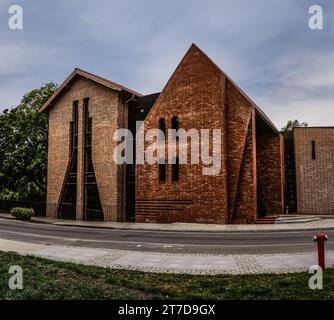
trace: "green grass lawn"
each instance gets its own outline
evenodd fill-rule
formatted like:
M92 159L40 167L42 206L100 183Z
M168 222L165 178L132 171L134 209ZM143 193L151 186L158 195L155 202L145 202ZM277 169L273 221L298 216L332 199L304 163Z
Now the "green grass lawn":
M211 276L203 276L147 273L122 270L115 270L51 261L39 258L22 256L12 253L6 253L0 252L0 299L234 299L334 299L334 269L326 270L324 277L324 289L313 291L308 288L308 280L310 276L307 272L283 275L255 275L231 276L227 275ZM24 276L24 289L12 291L8 287L8 281L10 276L8 272L10 265L19 265L23 268Z

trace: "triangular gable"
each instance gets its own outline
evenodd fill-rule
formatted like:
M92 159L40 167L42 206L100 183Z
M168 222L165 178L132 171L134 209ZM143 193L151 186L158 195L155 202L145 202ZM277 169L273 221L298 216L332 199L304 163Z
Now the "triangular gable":
M200 54L208 60L219 72L223 74L224 77L229 80L231 84L235 87L248 102L255 108L256 112L267 124L275 133L279 133L278 129L276 127L272 122L262 110L233 80L204 52L195 44L193 43L175 70L172 76L167 83L161 94L159 98L156 102L157 104L159 99L162 99L163 93L167 88L173 76L176 72L180 66L182 66L183 62L189 55L196 54Z
M83 70L78 68L76 68L61 85L55 92L48 100L39 111L39 112L43 112L47 111L54 101L62 92L68 85L76 76L81 76L85 78L93 81L113 90L118 91L124 91L139 97L143 95L142 94L127 88L104 78Z

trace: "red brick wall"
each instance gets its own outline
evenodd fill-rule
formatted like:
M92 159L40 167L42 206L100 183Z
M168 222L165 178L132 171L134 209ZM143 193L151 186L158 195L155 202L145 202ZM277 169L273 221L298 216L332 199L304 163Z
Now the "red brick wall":
M297 207L298 214L334 214L334 128L294 128L294 135L295 154L296 170ZM312 141L315 141L316 151L316 159L312 161Z
M203 165L180 165L180 182L171 182L171 165L168 165L167 179L165 183L158 183L158 165L137 165L136 176L136 222L183 222L224 223L228 222L227 207L227 196L225 154L223 152L222 163L222 172L216 176L203 176L202 171ZM180 128L187 130L192 128L199 129L219 129L225 127L224 94L224 77L218 68L204 55L193 46L178 67L145 120L145 129L157 129L160 117L166 119L167 127L171 129L171 118L178 115L180 122ZM225 150L225 133L223 129L222 134L222 150Z
M281 134L275 135L269 132L261 132L257 134L256 146L257 150L257 178L265 197L265 205L268 215L281 215L284 211L284 169L283 142L283 138Z
M265 184L265 190L270 213L280 214L283 210L283 161L282 138L277 132L269 134L268 138L256 136L256 113L254 105L218 67L202 52L196 46L192 46L170 79L145 121L145 130L158 128L159 118L165 118L169 129L172 116L178 116L180 120L180 127L187 130L191 128L200 129L222 128L222 170L219 176L203 176L201 171L202 165L181 165L180 182L171 182L171 168L169 164L166 183L158 183L158 166L141 165L137 166L136 177L136 222L191 222L214 223L253 223L257 216L257 169L260 168L259 179L268 180ZM257 167L258 156L260 162ZM257 144L259 149L257 154Z
M227 102L226 135L227 139L226 144L228 183L229 215L229 223L253 223L256 216L256 157L254 153L255 147L255 127L254 118L255 120L254 108L249 101L245 98L231 81L227 81Z
M170 121L173 116L178 116L180 120L180 128L189 129L222 128L222 170L219 176L202 176L201 165L181 165L180 181L176 183L170 182L171 170L168 165L167 183L158 183L158 167L146 165L137 166L136 180L137 184L136 197L136 222L177 222L230 223L251 223L255 221L257 208L256 181L256 144L255 109L253 105L210 59L196 47L192 46L167 84L160 97L145 120L145 129L158 128L158 122L160 118L165 118L170 129Z

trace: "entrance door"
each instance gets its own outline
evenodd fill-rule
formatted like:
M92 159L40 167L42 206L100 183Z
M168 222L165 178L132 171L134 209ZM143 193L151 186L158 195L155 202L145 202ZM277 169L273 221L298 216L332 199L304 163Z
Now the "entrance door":
M130 164L126 166L126 216L126 220L129 222L134 222L135 220L135 164Z

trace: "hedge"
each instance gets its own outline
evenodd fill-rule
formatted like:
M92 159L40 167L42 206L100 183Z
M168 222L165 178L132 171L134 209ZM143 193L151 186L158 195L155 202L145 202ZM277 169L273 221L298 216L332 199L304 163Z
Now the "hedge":
M23 208L17 207L11 209L10 212L13 217L18 220L30 220L35 213L33 209L31 208Z

